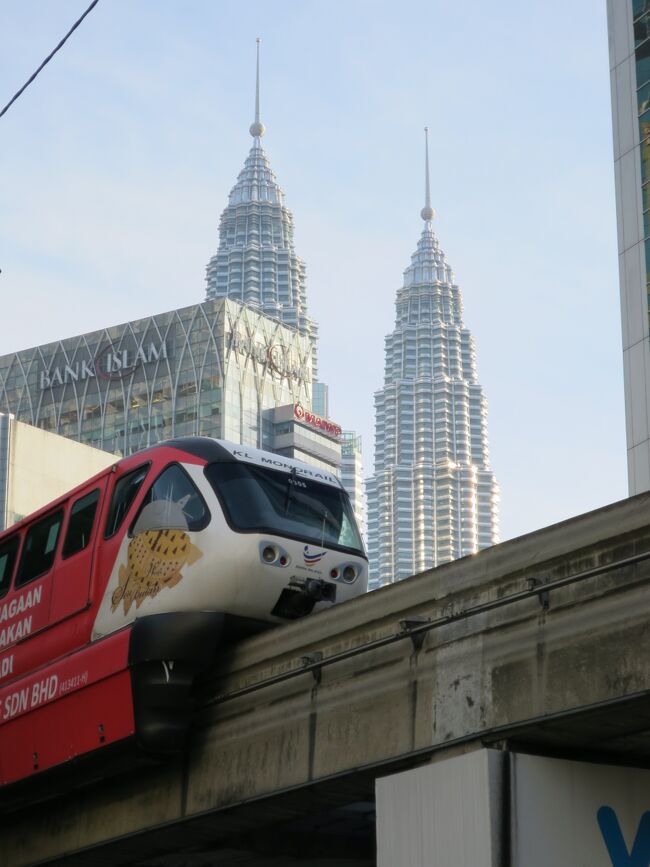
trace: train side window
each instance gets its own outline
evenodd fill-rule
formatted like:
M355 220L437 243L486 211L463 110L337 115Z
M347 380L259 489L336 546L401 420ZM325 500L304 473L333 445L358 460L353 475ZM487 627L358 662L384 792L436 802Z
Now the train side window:
M172 464L166 468L154 482L145 497L131 528L132 533L146 505L156 502L162 507L157 512L156 519L162 521L163 528L180 523L190 531L198 531L204 529L210 521L210 514L207 506L198 489L184 470L178 464Z
M104 534L105 539L115 534L121 525L147 474L149 466L148 464L125 475L117 481L112 496Z
M99 499L99 488L76 500L71 507L67 531L62 552L62 558L65 559L86 548L89 542Z
M27 531L15 586L19 587L41 576L50 570L54 561L57 543L63 519L63 510L61 509L36 523Z
M16 536L4 542L0 547L0 597L4 596L8 591L13 573L14 567L19 545L19 537Z

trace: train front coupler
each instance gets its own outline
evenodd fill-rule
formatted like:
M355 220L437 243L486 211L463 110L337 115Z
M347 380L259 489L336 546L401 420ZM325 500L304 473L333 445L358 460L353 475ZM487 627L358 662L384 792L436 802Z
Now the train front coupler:
M277 602L272 611L273 615L287 619L297 619L310 613L318 602L325 602L334 603L336 599L336 586L322 579L309 577L305 578L295 576L290 581L289 586L283 589Z

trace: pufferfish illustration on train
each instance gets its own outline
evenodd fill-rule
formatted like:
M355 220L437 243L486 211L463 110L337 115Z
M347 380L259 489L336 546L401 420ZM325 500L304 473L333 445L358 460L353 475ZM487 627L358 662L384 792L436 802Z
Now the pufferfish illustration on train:
M163 589L171 589L184 578L183 570L201 558L204 553L192 542L187 530L187 521L183 512L183 508L188 498L177 501L155 501L145 507L134 530L134 537L129 541L126 565L120 565L118 575L118 585L111 597L111 611L115 612L122 602L124 614L128 614L133 603L138 610L146 598L155 598ZM162 517L164 529L145 529L148 523L160 525Z

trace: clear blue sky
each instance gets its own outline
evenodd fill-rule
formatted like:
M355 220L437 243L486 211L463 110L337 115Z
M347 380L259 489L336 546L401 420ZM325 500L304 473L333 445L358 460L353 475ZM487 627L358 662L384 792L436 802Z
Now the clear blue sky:
M372 471L373 393L383 382L383 341L393 326L394 298L422 228L424 124L431 128L432 194L436 231L464 294L466 323L476 338L479 376L488 398L492 463L502 489L502 537L509 538L626 496L624 415L605 0L548 0L544 3L425 0L351 0L226 3L207 0L103 0L0 123L0 354L203 300L205 264L216 249L218 218L250 146L249 126L253 118L255 36L262 36L262 118L268 129L263 142L295 218L297 252L307 263L309 306L320 325L321 377L330 384L332 418L364 436L366 475ZM1 13L0 104L7 102L88 4L85 0L5 0Z

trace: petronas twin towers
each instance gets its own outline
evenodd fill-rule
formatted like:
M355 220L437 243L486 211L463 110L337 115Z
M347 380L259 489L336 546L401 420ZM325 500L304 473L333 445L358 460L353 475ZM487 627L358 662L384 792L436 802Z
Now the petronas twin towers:
M380 586L488 547L498 541L498 487L489 464L486 401L477 378L474 341L462 320L462 296L432 228L427 140L424 225L417 249L404 276L404 286L397 292L395 330L387 337L384 387L376 393L375 473L368 481L368 547L372 587ZM207 298L228 297L249 305L291 326L313 341L315 378L317 327L307 313L305 267L293 248L293 220L260 141L266 129L259 119L259 43L258 39L255 121L250 128L254 143L220 220L218 250L207 266Z

